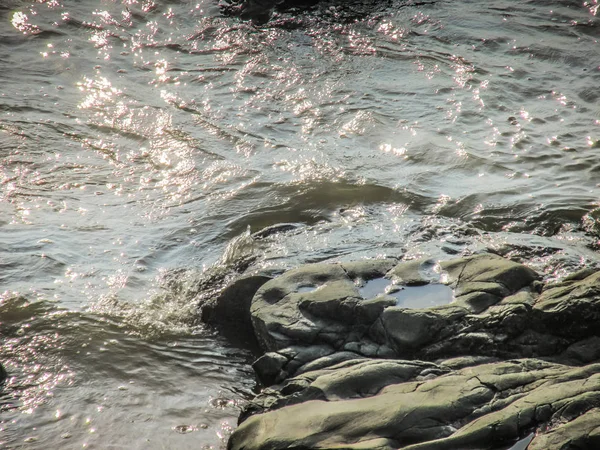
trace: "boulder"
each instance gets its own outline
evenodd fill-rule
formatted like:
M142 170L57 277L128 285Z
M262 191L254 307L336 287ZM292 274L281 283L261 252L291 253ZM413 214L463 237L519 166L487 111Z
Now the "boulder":
M257 339L265 351L275 351L298 343L303 345L326 344L339 350L352 336L360 340L372 323L390 303L390 299L381 298L365 304L358 288L360 282L383 276L398 261L386 259L343 264L311 264L292 270L266 283L257 292L252 302L250 313Z

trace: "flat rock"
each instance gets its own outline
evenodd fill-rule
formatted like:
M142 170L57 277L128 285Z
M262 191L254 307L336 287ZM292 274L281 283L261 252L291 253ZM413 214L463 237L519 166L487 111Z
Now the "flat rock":
M279 392L280 397L269 402L269 411L249 417L232 435L228 448L232 449L349 448L366 448L415 450L428 449L482 449L507 447L534 428L539 432L529 448L552 449L573 441L575 435L584 448L592 448L600 436L599 413L595 407L600 404L600 365L573 367L534 360L522 359L481 365L455 370L419 361L362 361L348 366L332 367L329 371L303 374L304 384L293 378L287 382L295 386L287 396Z

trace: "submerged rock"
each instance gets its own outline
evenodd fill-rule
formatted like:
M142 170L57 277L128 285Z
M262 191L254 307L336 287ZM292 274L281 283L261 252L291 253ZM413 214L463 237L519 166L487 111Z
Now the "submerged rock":
M483 254L443 262L380 260L303 266L259 285L249 307L247 300L235 315L247 315L263 353L253 366L265 389L242 411L239 427L230 438L229 449L311 449L315 448L376 449L508 449L521 439L520 448L600 448L600 336L597 325L600 314L600 273L581 272L558 283L544 285L533 270L499 256ZM439 302L407 303L395 294L419 286L441 286L437 295L452 294ZM426 291L413 290L410 295L427 297Z
M251 20L256 23L263 24L269 20L276 9L283 10L294 8L306 9L316 4L320 0L233 0L221 4L222 9L225 13L238 16L246 20Z
M220 2L221 10L228 15L238 16L245 20L250 20L254 23L261 25L269 21L276 12L287 12L295 16L303 12L310 11L316 13L318 17L332 19L339 23L351 23L364 18L382 9L385 5L385 1L379 0L256 0L225 0ZM412 3L408 2L399 8L410 7Z

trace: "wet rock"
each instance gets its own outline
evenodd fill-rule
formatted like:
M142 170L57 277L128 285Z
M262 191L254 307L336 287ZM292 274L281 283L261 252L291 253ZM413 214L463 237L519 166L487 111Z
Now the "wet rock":
M269 20L276 9L280 10L284 10L292 8L298 8L305 9L315 4L320 0L233 0L221 4L222 9L226 14L238 16L245 20L250 20L257 24L264 24Z
M258 289L264 284L272 278L261 275L246 275L236 279L215 296L209 298L200 304L200 310L201 320L206 323L219 329L231 339L238 341L245 340L255 341L255 337L251 322L250 311L250 307L252 299Z
M595 333L600 317L600 271L581 279L577 277L566 280L556 285L550 285L545 287L533 307L545 325L547 329L566 337L576 337L583 338Z
M321 17L333 19L338 23L353 23L374 13L381 10L382 4L381 0L225 0L219 4L225 14L238 16L245 20L249 20L258 25L268 22L275 12L283 13L287 12L296 17L302 13L309 11ZM415 6L407 2L399 7Z
M384 275L396 260L382 260L378 262L368 261L349 264L311 264L289 271L267 283L258 290L251 305L252 323L259 342L265 351L275 351L299 343L306 345L321 343L340 348L352 338L359 339L367 332L369 327L392 300L383 298L364 303L357 286L361 281Z
M260 240L265 239L274 235L298 229L301 225L290 223L280 223L278 224L272 225L264 228L254 233L252 233L251 237L256 240Z
M439 274L436 274L434 269L436 264L433 260L428 259L426 260L416 260L397 265L387 273L387 277L396 279L398 282L408 286L420 285L424 285L439 279Z
M5 381L8 376L8 375L5 369L1 363L0 365L0 384L1 384Z
M239 427L230 438L229 449L343 448L348 449L509 449L516 441L530 449L555 448L600 448L600 336L597 325L600 314L600 272L582 271L554 284L544 285L532 269L495 255L483 254L443 262L382 260L369 262L305 265L264 283L256 292L249 310L254 331L264 353L253 366L265 388L242 413ZM453 290L452 303L412 308L403 307L390 288L397 289L437 282ZM378 279L384 292L366 295L363 286Z
M465 307L474 313L478 313L499 302L506 297L515 293L524 288L532 285L539 277L534 271L522 265L492 254L483 254L440 263L442 268L447 272L449 284L454 288L456 297L455 303Z

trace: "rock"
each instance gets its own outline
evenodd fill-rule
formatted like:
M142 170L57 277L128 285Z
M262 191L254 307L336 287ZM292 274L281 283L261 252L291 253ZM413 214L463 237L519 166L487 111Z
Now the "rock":
M255 342L255 337L250 314L250 307L252 299L258 289L272 278L262 275L246 275L236 279L228 285L217 295L200 304L200 315L202 321L221 330L228 337L233 340Z
M564 360L572 362L575 364L585 364L600 360L600 337L596 336L592 336L592 337L576 342L567 348L562 355Z
M0 365L0 384L4 383L4 382L8 376L7 372L3 365L1 363Z
M361 356L354 352L348 351L341 351L314 360L302 366L301 370L296 371L299 376L303 373L310 372L325 368L330 367L343 362L352 360L367 359Z
M415 350L432 341L438 333L445 322L437 313L424 310L410 310L402 308L391 307L385 309L381 315L381 325L383 329L384 339L400 354Z
M394 260L379 260L337 264L310 264L288 272L266 283L258 290L250 308L254 330L264 351L276 351L294 345L310 346L326 345L337 351L350 351L366 357L413 357L415 353L424 350L428 358L456 356L472 350L476 354L494 356L501 351L507 355L513 347L505 345L507 339L520 337L527 325L528 307L533 304L535 291L533 284L539 277L529 268L494 255L483 254L443 263L436 274L435 264L430 261L415 261L398 263ZM452 304L422 309L412 309L396 306L397 300L384 292L373 298L364 299L359 288L362 283L385 277L389 282L420 285L445 278L445 282L454 289L455 298ZM482 329L493 326L498 336L493 337ZM286 373L291 376L295 373L286 368ZM518 358L519 353L515 351L510 354ZM484 315L472 315L486 311ZM265 380L273 378L265 374Z
M528 450L569 449L595 449L600 448L600 408L593 408L571 421L559 424L549 432L535 436L528 447Z
M454 288L456 299L455 303L465 307L474 313L478 313L499 302L504 298L513 294L525 287L532 285L539 277L534 271L522 265L491 254L483 254L440 263L442 269L447 272L449 284Z
M552 443L574 441L574 435L587 444L581 448L596 448L588 444L599 442L599 411L591 409L600 404L600 364L578 368L532 360L522 359L475 366L453 371L443 367L418 361L363 361L349 366L303 375L307 380L302 389L293 394L299 401L286 403L282 395L268 412L250 417L233 433L228 448L246 450L304 448L368 448L418 450L425 449L488 449L510 444L539 425L542 431L534 440L532 448L563 448Z
M238 16L245 20L250 20L257 24L263 24L269 20L275 11L280 12L288 12L292 15L297 17L304 11L310 11L322 17L334 16L337 23L353 23L381 10L381 0L335 0L331 1L309 0L227 0L220 4L222 11L226 14Z
M378 299L364 304L356 283L383 275L397 261L391 260L358 262L347 264L311 264L287 272L281 276L268 282L257 291L251 306L252 323L258 340L265 351L274 351L298 343L309 345L313 343L323 343L338 348L342 346L348 341L348 337L361 336L366 333L368 328L390 302L385 299Z
M341 263L341 266L349 278L355 281L358 280L369 280L382 277L388 273L393 267L397 265L399 261L395 259L390 258L388 259L379 259L358 261Z
M279 223L264 228L254 233L250 236L255 240L260 240L265 239L273 235L279 234L298 229L301 225L290 223Z
M223 11L227 14L238 16L245 20L250 20L257 24L264 24L269 20L276 9L281 10L285 10L291 8L300 8L305 9L315 4L320 0L234 0L222 5Z
M277 382L284 380L287 374L285 373L284 368L290 360L283 355L273 352L269 352L257 359L252 366L260 382L264 385L271 385Z
M600 272L582 271L554 284L544 285L532 269L495 255L482 254L443 262L379 260L366 262L305 265L264 283L255 293L249 308L252 326L264 353L253 366L265 389L241 412L240 425L230 438L229 449L406 449L410 450L459 449L509 449L518 441L522 449L600 448L600 336L596 328L600 314ZM395 296L397 292L415 285L427 286L437 283L450 287L453 293L452 303L428 307L406 308ZM364 289L372 281L384 291L378 294Z
M539 319L543 322L547 330L552 330L552 332L569 338L575 337L584 338L595 333L600 315L600 271L581 279L574 277L556 285L550 285L545 287L533 307L538 314Z
M388 278L395 279L400 283L408 286L428 284L433 281L438 281L439 275L434 272L435 263L436 262L430 259L418 260L402 263L397 265L387 273Z

